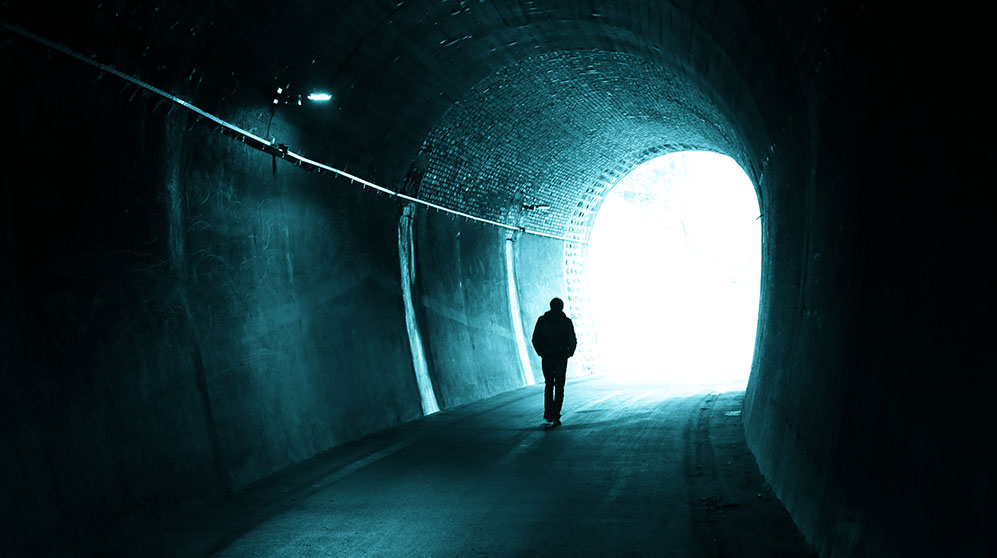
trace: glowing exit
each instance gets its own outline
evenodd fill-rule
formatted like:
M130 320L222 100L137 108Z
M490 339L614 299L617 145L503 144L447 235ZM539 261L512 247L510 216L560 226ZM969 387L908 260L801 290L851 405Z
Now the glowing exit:
M589 247L589 279L593 317L601 357L608 373L621 378L688 386L709 387L725 384L730 389L744 389L750 372L756 327L759 294L761 242L758 203L751 181L732 158L709 152L680 152L659 157L639 166L617 183L598 212Z

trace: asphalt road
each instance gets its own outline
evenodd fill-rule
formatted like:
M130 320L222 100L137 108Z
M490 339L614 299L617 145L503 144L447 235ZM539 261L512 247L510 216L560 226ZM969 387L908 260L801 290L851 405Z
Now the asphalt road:
M193 513L165 529L161 536L142 539L136 552L182 556L479 557L483 556L604 557L813 556L784 509L769 490L743 440L739 413L744 392L684 394L659 386L614 383L604 378L590 377L568 382L561 427L545 429L542 422L542 386L532 386L425 418L332 451L262 483L212 509Z

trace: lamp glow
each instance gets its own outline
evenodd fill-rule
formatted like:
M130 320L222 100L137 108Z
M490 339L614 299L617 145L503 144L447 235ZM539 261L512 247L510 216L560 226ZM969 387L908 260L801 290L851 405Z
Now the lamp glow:
M308 95L306 99L313 101L328 101L332 99L332 95L327 93L316 92Z

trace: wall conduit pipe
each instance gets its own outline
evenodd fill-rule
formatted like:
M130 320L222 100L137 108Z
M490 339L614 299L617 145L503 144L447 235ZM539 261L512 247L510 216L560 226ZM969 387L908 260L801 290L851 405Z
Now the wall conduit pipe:
M505 248L508 292L512 324L520 362L523 381L523 385L533 385L535 381L527 350L524 330L522 325L520 308L515 278L514 257L514 250L515 244L512 232L506 237Z
M428 364L416 317L412 292L412 286L415 280L414 247L412 228L415 211L414 205L408 204L403 208L403 212L399 220L398 236L399 258L401 275L400 279L405 312L406 327L408 336L416 382L419 390L423 415L434 414L440 410L433 385L430 377Z

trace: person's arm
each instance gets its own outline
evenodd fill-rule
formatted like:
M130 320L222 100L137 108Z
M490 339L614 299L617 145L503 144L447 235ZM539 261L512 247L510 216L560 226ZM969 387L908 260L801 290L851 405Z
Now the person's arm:
M569 318L567 330L569 334L568 357L573 356L577 347L577 340L573 325L573 324Z
M533 347L539 356L543 357L544 337L544 332L542 331L543 325L543 319L542 317L537 320L531 340Z

